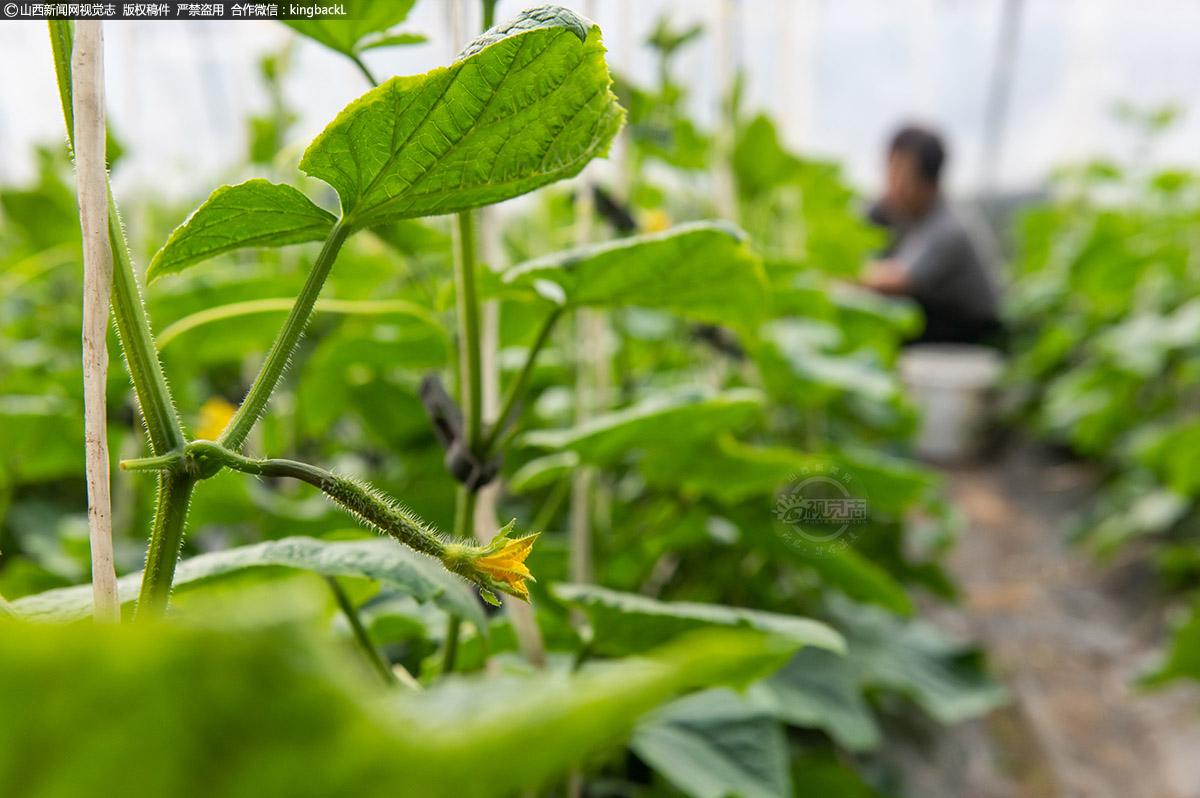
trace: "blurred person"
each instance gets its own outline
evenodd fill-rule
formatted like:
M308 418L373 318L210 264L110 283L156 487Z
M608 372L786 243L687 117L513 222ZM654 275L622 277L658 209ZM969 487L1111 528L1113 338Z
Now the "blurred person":
M931 342L998 345L1002 330L998 318L998 291L993 274L995 258L988 239L948 204L939 185L947 155L942 139L931 130L911 125L901 128L891 139L886 165L886 186L884 196L868 211L870 220L890 230L892 239L880 259L870 264L861 283L884 294L910 297L922 307L926 321L924 332L913 342Z

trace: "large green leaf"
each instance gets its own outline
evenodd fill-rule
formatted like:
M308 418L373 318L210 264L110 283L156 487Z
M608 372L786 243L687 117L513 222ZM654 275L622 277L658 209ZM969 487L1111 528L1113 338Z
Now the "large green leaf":
M890 689L907 696L936 720L949 726L988 712L1006 701L1006 692L989 679L985 672L978 652L948 639L940 630L923 621L907 620L877 608L854 603L831 595L829 605L831 620L845 636L848 648L848 665L861 687Z
M456 212L496 203L578 173L592 158L604 154L621 123L622 112L612 92L598 28L567 9L549 6L524 12L468 46L453 65L416 76L392 78L349 105L306 149L299 168L335 187L341 199L344 219L356 229L391 220Z
M382 2L375 0L341 0L346 12L344 17L306 20L284 20L284 24L328 47L347 56L356 57L362 50L394 43L413 43L424 41L422 37L411 36L407 38L386 35L389 29L405 21L416 0L389 0Z
M176 229L152 259L147 271L147 279L151 281L166 274L174 273L220 254L247 247L275 247L325 239L336 221L333 215L315 205L300 191L289 185L271 183L264 179L253 179L233 186L221 186L181 225Z
M305 570L326 576L365 578L403 590L420 601L431 601L446 611L470 621L481 629L486 629L486 621L480 604L462 582L429 558L388 540L325 541L303 537L294 537L204 554L183 561L177 566L173 586L176 591L197 587L217 578L240 574L253 569L276 568ZM88 617L92 611L92 593L90 584L39 593L13 602L14 608L29 620L46 623L66 623ZM118 579L119 596L124 606L136 601L142 574L136 573Z
M553 449L567 449L578 453L583 461L604 465L618 460L631 450L678 446L692 440L708 440L720 433L747 424L759 414L763 399L758 391L750 389L733 389L718 393L693 390L658 394L630 407L594 418L578 426L559 430L540 430L527 433L521 440L525 445Z
M249 796L410 795L425 798L479 798L517 795L544 785L597 749L621 741L640 715L689 688L713 685L776 665L788 651L777 639L743 631L681 641L651 656L585 668L582 672L450 682L418 694L388 693L356 681L311 654L319 642L271 627L235 634L147 624L61 628L14 623L0 638L0 794L27 796L93 795L115 786L125 796Z
M503 282L545 292L545 280L560 285L567 306L623 307L628 305L667 309L710 322L728 322L746 328L763 315L769 303L766 279L759 261L747 248L744 234L734 226L719 222L701 222L679 226L662 232L576 248L517 265L505 273Z
M744 627L781 636L799 645L816 647L836 652L845 650L841 636L825 624L806 618L737 607L691 602L665 602L638 594L615 591L593 585L577 584L557 584L550 589L556 597L585 611L593 626L595 637L592 645L599 654L617 656L649 649L675 636L706 627Z
M787 723L800 727L823 729L839 745L851 751L867 751L879 746L880 730L846 663L845 657L810 646L798 652L790 662L774 674L751 685L749 694L759 704Z
M695 694L668 704L640 721L630 741L630 747L668 781L692 798L788 798L792 795L786 740L782 729L772 716L728 688L718 688Z

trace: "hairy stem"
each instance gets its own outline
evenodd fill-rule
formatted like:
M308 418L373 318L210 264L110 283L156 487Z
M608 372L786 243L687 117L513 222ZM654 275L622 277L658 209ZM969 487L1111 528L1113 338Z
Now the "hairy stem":
M286 368L296 346L311 316L314 305L336 258L351 229L340 220L329 233L304 285L249 391L220 439L220 443L227 448L235 450L240 449L249 433L263 412Z
M347 620L357 644L368 660L388 685L397 685L399 680L369 636L360 619L357 610L353 605L341 585L335 577L326 577L327 582L338 605Z
M113 264L112 309L126 362L154 453L159 455L183 446L185 439L162 369L129 255L116 204L109 185L107 191L108 213L108 234ZM74 119L71 77L71 56L73 45L73 29L71 21L49 21L49 28L57 78L67 131L73 146Z
M167 470L160 478L158 489L157 505L135 617L139 619L155 619L163 617L167 606L175 567L179 556L190 498L196 482L195 475Z
M187 481L187 496L195 482L217 473L224 467L252 475L296 479L315 486L345 510L369 526L414 550L439 560L447 570L476 584L494 601L494 592L499 591L527 601L527 592L513 579L500 578L488 571L486 558L496 553L500 548L475 545L473 541L446 540L399 504L368 486L309 464L283 459L252 459L212 441L191 441L179 455L122 461L121 468L136 471L161 470L165 479ZM463 489L455 527L461 535L474 511L476 495ZM163 552L156 550L153 558L155 574L165 569ZM526 552L536 534L513 542L526 543ZM506 536L498 542L506 544L511 522L503 531ZM168 515L169 505L159 514L165 519ZM160 493L171 496L173 491L163 488Z
M473 525L478 494L461 485L457 489L454 528L454 540L460 541L473 539ZM454 670L462 619L452 614L448 620L443 652L443 673L449 673Z
M368 487L313 465L285 459L251 459L211 441L192 441L187 448L189 458L183 467L203 474L212 464L254 475L297 479L318 488L341 507L370 526L419 552L441 559L447 556L447 547L432 530L405 510ZM121 464L125 468L140 468L145 461Z
M108 212L107 230L113 267L112 308L122 348L153 451L157 456L183 448L185 437L162 368L129 254L110 183L106 188ZM156 515L150 538L138 614L152 617L163 613L166 606L194 479L185 475L165 474L159 482ZM74 119L71 56L75 31L71 22L62 20L48 23L61 102L69 138L74 148Z

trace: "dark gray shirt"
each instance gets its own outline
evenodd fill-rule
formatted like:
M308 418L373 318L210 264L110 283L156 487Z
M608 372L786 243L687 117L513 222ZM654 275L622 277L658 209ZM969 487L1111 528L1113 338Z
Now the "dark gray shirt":
M923 217L900 231L893 256L905 270L914 298L930 311L972 321L989 321L997 318L998 292L994 276L994 254L986 235L968 223L943 200L938 200L937 204Z

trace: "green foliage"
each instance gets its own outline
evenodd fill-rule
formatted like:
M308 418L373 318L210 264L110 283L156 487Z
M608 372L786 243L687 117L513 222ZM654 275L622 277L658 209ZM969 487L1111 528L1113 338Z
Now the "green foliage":
M87 792L94 783L118 783L131 794L258 794L290 789L301 794L509 795L557 791L568 768L590 783L644 781L634 756L657 774L630 789L698 795L864 795L856 757L881 745L880 703L951 721L987 711L999 698L976 656L913 620L912 584L946 590L933 552L904 540L912 516L941 518L937 479L902 457L912 418L891 373L900 339L920 324L912 310L838 286L875 245L837 168L786 152L768 119L734 120L738 226L712 221L715 138L686 116L686 91L672 80L670 60L701 32L661 25L652 40L661 62L658 88L620 87L629 98L633 165L630 196L614 198L656 231L558 252L587 221L567 191L543 191L504 222L513 268L478 275L498 311L499 382L514 411L492 440L505 459L497 515L541 536L531 552L533 619L548 652L544 671L517 662L519 624L506 609L486 616L471 591L427 559L387 541L342 540L346 520L307 484L221 472L197 485L173 587L170 627L40 629L48 621L82 621L91 606L82 490L78 322L61 308L78 306L78 228L66 159L56 150L0 233L0 591L14 600L0 609L40 624L6 623L0 643L0 718L0 792ZM606 149L620 121L596 27L557 7L524 13L467 46L452 66L388 81L349 105L310 146L300 166L338 190L340 221L279 180L292 111L284 101L287 50L261 64L270 108L254 121L251 159L272 178L219 189L167 238L186 210L141 197L130 236L139 258L166 239L148 274L178 273L146 292L164 363L190 435L217 440L247 387L246 367L268 354L267 380L249 422L274 398L247 444L252 453L318 462L337 473L360 473L438 528L450 529L464 507L418 396L430 371L466 394L471 374L446 381L470 335L455 334L471 308L452 277L449 226L415 218L489 205L573 174ZM800 471L829 468L851 471L871 505L860 539L831 550L780 522L777 505ZM122 599L131 608L157 496L148 475L115 470L115 527ZM374 4L355 21L292 26L357 62L365 49L391 42L411 3ZM120 373L109 384L113 461L146 454L133 397ZM593 585L569 584L573 485L589 482ZM591 340L574 329L581 308L602 311L608 390L588 391ZM394 673L424 690L381 693L327 660L354 641L359 676ZM1186 321L1145 336L1172 346L1187 332ZM261 627L260 618L301 620L300 631ZM682 691L726 685L746 691L709 690L675 702ZM334 618L326 578L344 594ZM250 585L258 599L240 604L236 588ZM107 745L77 731L105 727Z
M413 34L392 33L391 29L405 21L416 0L390 0L386 3L371 2L371 0L345 0L343 4L346 11L345 17L333 19L285 20L284 24L343 55L354 57L368 49L403 44L413 44L425 41L424 37Z
M343 220L352 227L361 228L399 219L452 213L497 203L575 174L594 157L604 155L622 120L622 112L610 90L599 31L565 9L528 11L511 26L468 48L452 66L417 76L392 78L348 106L309 146L300 162L300 170L335 187L341 199Z
M692 318L753 329L753 323L763 315L768 303L766 283L759 260L746 247L744 235L730 224L703 222L684 225L659 233L643 235L564 251L515 266L503 274L504 284L526 287L567 307L616 307L635 306L667 309ZM559 286L560 292L547 287L546 282Z
M804 618L724 606L686 602L663 602L636 594L622 593L595 586L576 584L558 584L551 590L554 596L585 611L593 627L594 637L591 645L597 653L607 656L622 656L647 650L665 641L698 629L717 627L749 628L784 638L797 645L815 647L837 652L845 650L840 636L826 625Z
M1179 679L1200 680L1200 613L1193 607L1191 612L1183 623L1179 624L1175 630L1172 645L1164 660L1154 671L1145 678L1145 682L1150 685L1160 685Z
M649 161L658 161L683 170L705 170L712 153L712 138L702 131L688 115L686 105L688 92L685 86L677 82L672 74L672 62L681 49L704 34L700 25L687 29L675 29L666 17L661 19L646 43L656 51L658 63L658 85L652 88L638 87L624 81L620 82L619 94L629 111L629 134L638 168Z
M742 206L741 221L756 241L772 256L798 260L814 270L845 276L856 275L871 254L882 247L883 239L880 231L867 225L856 212L854 195L843 182L838 165L798 157L783 148L772 120L760 113L749 121L739 121L731 159L733 172Z
M939 722L952 725L984 713L1002 704L1005 699L1004 691L981 675L978 665L978 652L953 642L929 623L898 618L880 609L857 606L835 597L830 604L831 616L835 625L846 637L851 672L860 686L894 690L908 697Z
M173 584L177 591L207 587L210 583L260 570L275 571L294 569L331 577L349 577L368 580L397 589L422 602L428 601L485 629L486 623L480 606L467 591L465 586L427 558L387 541L324 541L310 538L294 537L199 555L183 562L177 567ZM90 584L39 593L19 600L13 606L26 620L43 623L66 623L91 617L92 599ZM141 580L140 572L120 578L118 585L121 602L129 606L136 599Z
M750 422L759 412L762 398L758 392L748 389L736 389L716 394L694 390L684 390L652 396L638 404L594 418L576 427L560 430L542 430L528 433L523 439L527 445L558 450L567 449L576 452L583 461L598 464L612 463L632 450L674 446L691 439L705 440L721 431L738 428Z
M1136 539L1158 567L1167 587L1195 590L1200 585L1197 459L1198 429L1195 417L1200 371L1200 283L1193 265L1197 248L1195 226L1200 214L1200 193L1194 172L1176 169L1149 171L1140 156L1122 162L1096 161L1061 170L1052 200L1025 212L1019 228L1016 278L1008 311L1014 339L1009 381L1021 387L1018 417L1036 433L1066 446L1097 464L1104 485L1101 495L1078 522L1079 536L1099 556L1110 557ZM1115 114L1140 136L1140 154L1148 153L1179 114L1173 107L1140 109L1124 104ZM1196 617L1194 613L1178 628L1173 650L1155 681L1195 674Z
M722 798L731 794L750 798L788 798L792 795L786 741L782 730L769 715L730 689L713 689L696 694L667 705L639 723L630 742L632 750L671 783L688 795L698 798Z
M809 647L798 652L786 666L770 677L755 684L751 690L751 695L757 703L768 708L774 716L790 725L805 728L818 728L828 733L838 744L851 751L867 751L875 749L881 740L881 732L872 712L843 656Z
M1019 414L1034 431L1100 463L1106 476L1106 494L1082 523L1088 543L1107 556L1132 539L1150 535L1173 544L1197 542L1194 514L1200 486L1194 475L1196 377L1200 371L1200 305L1194 298L1200 287L1190 263L1195 249L1194 223L1200 211L1200 195L1189 173L1172 170L1151 173L1137 163L1097 162L1062 171L1055 199L1025 213L1020 223L1016 278L1009 307L1015 353L1008 380L1021 386ZM1127 107L1118 115L1144 135L1148 148L1176 115L1170 108L1141 111Z
M274 247L323 240L337 221L333 215L316 206L298 190L288 185L274 184L262 179L253 179L237 185L220 187L175 231L151 261L147 271L147 279L152 281L165 274L174 273L220 254L247 247Z
M120 784L125 795L255 795L279 791L298 795L389 794L397 788L424 796L503 796L541 784L564 771L590 749L619 741L639 715L685 689L760 670L788 650L757 634L735 633L685 640L650 656L551 678L517 677L449 683L419 694L384 696L349 677L345 670L312 656L313 641L297 632L268 628L235 633L140 625L59 628L18 625L0 635L0 700L7 710L0 718L0 783L24 796L88 794L99 784ZM145 756L147 730L152 730L153 757Z

